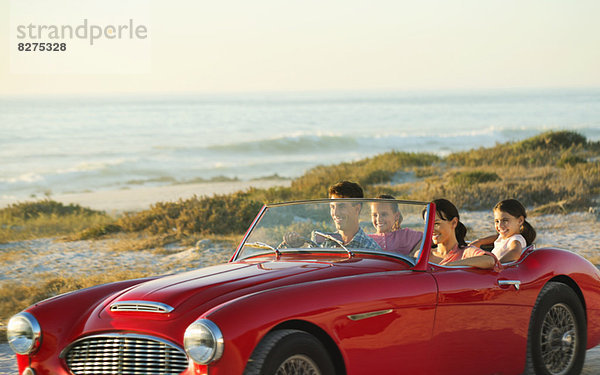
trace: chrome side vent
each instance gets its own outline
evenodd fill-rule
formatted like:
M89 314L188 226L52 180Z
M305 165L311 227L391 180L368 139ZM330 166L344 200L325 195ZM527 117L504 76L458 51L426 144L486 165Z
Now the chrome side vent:
M170 313L174 309L170 306L162 303L149 301L120 301L113 303L110 307L110 311L123 312L141 312L164 313Z

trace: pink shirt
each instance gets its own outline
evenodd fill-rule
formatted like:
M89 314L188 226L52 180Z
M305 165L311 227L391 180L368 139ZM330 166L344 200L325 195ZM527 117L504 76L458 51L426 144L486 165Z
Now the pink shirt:
M473 246L468 246L463 248L459 248L458 243L453 249L448 252L443 260L438 264L444 265L450 262L461 260L472 257L477 256L491 254L477 247Z
M369 234L370 237L374 239L377 243L384 251L397 252L404 255L408 255L410 252L422 238L423 233L421 232L406 228L401 228L401 229L391 232L380 234Z

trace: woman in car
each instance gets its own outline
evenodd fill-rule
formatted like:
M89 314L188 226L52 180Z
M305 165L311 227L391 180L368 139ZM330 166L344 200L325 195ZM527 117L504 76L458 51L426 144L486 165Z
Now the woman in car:
M465 237L467 230L463 223L460 222L459 214L457 208L449 201L445 199L437 199L433 201L436 206L436 213L432 240L436 247L432 248L429 260L434 263L451 266L470 266L485 269L491 269L496 265L497 261L496 257L492 254L474 246L467 245L465 241Z

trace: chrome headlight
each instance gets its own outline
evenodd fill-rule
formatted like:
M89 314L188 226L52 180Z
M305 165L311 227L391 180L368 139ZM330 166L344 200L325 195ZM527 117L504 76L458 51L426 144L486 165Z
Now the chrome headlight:
M224 340L220 330L216 324L209 320L204 319L200 319L191 324L186 330L184 336L184 348L193 361L199 364L207 364L217 360L222 356L224 347Z
M7 338L10 346L15 353L23 355L29 354L35 351L41 343L42 338L40 325L32 314L25 312L21 312L12 317L8 322L7 333Z

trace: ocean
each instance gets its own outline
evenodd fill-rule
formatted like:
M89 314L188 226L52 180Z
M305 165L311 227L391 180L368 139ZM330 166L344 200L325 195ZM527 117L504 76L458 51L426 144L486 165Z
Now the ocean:
M184 183L223 178L251 179L275 175L290 178L298 177L312 167L356 160L392 150L433 153L444 156L454 151L493 146L497 143L520 140L548 130L574 130L595 141L600 140L600 89L547 90L520 90L419 92L259 93L204 95L128 95L105 97L0 97L0 199L24 200L67 193Z

